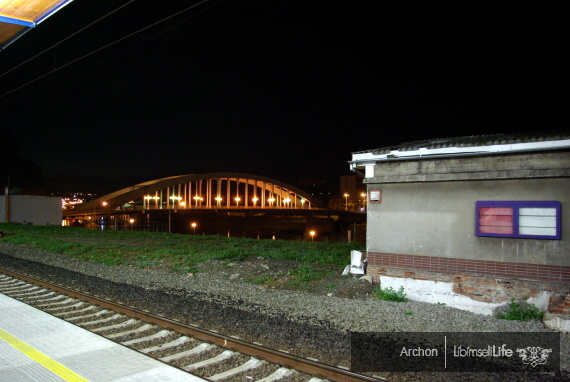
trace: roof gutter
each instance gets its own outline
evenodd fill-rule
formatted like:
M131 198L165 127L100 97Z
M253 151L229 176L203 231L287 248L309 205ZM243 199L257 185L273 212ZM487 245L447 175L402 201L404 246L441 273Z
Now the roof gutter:
M435 149L421 148L407 151L393 150L387 153L381 154L374 154L374 150L362 152L357 152L352 154L352 162L371 161L416 159L426 157L447 157L471 155L487 155L501 153L554 150L570 148L570 139L562 140L538 142L493 145L487 146L454 147L436 148Z
M432 149L422 148L406 151L393 150L387 153L381 154L374 154L372 149L371 151L353 153L351 162L349 160L350 170L354 172L358 168L369 168L377 162L384 161L393 161L444 158L471 156L528 152L570 149L570 139L563 140L508 144L504 144L485 146L455 147L449 147Z

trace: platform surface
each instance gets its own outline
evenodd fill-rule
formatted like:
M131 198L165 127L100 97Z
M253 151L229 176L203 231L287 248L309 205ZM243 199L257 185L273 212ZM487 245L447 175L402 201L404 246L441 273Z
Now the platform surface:
M55 317L0 293L0 382L8 381L12 382L91 381L103 382L152 381L195 382L204 380L149 357Z

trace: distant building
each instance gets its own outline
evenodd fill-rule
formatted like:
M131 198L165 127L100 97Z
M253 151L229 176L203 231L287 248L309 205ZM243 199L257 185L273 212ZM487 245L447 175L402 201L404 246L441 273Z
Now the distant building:
M340 194L343 195L348 194L348 201L356 202L366 198L366 187L363 183L363 176L356 174L350 175L344 175L340 176Z
M567 295L570 282L570 135L522 137L497 135L493 136L476 136L418 142L380 149L352 153L352 171L363 172L368 195L367 230L368 273L384 287L403 288L411 299L442 304L485 314L513 299L527 298L542 309L552 308Z
M14 223L36 225L62 225L62 203L61 198L57 197L45 196L21 195L10 195L8 198L4 195L0 195L0 223L4 223L9 222ZM6 203L7 198L9 200L8 204Z

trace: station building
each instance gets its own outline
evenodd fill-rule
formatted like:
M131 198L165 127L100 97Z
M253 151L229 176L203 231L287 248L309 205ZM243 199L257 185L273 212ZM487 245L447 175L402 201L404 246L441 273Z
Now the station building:
M415 300L443 304L483 314L490 314L498 307L514 299L527 299L544 311L564 307L570 312L568 293L570 282L570 134L521 136L510 135L474 136L416 142L390 147L352 153L351 171L363 172L367 193L367 273L384 288L404 289L408 297Z

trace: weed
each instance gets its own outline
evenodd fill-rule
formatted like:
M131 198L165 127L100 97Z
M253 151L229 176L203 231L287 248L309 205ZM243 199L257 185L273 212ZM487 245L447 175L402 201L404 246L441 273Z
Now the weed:
M257 279L255 279L249 278L244 281L249 282L256 284L258 284L267 285L272 284L276 282L276 280L272 277L268 275L265 275Z
M534 304L526 304L526 303L522 306L514 301L512 298L511 302L507 303L508 309L503 312L498 314L497 317L501 319L510 320L528 321L531 320L541 320L544 315Z
M330 283L329 285L328 283L328 288L330 289L334 289L336 286L336 284L334 283Z
M191 266L187 266L179 264L174 264L171 268L173 271L185 274L192 274L197 273L200 271L195 267Z
M292 269L289 273L292 277L298 280L310 282L313 281L320 281L330 273L329 271L322 271L316 270L311 264L303 263Z
M316 282L323 280L330 272L326 270L322 271L317 270L310 264L306 263L302 263L297 266L289 271L289 275L292 279L285 284L291 287L299 287L304 289L308 289ZM328 288L331 288L330 284Z
M441 306L445 306L447 304L445 303L437 302L437 305Z
M374 292L375 296L379 299L385 301L400 302L404 302L408 301L406 294L402 286L397 292L391 287L384 289L378 287Z
M409 312L405 312L405 314L410 316L414 314L412 311L407 311Z

